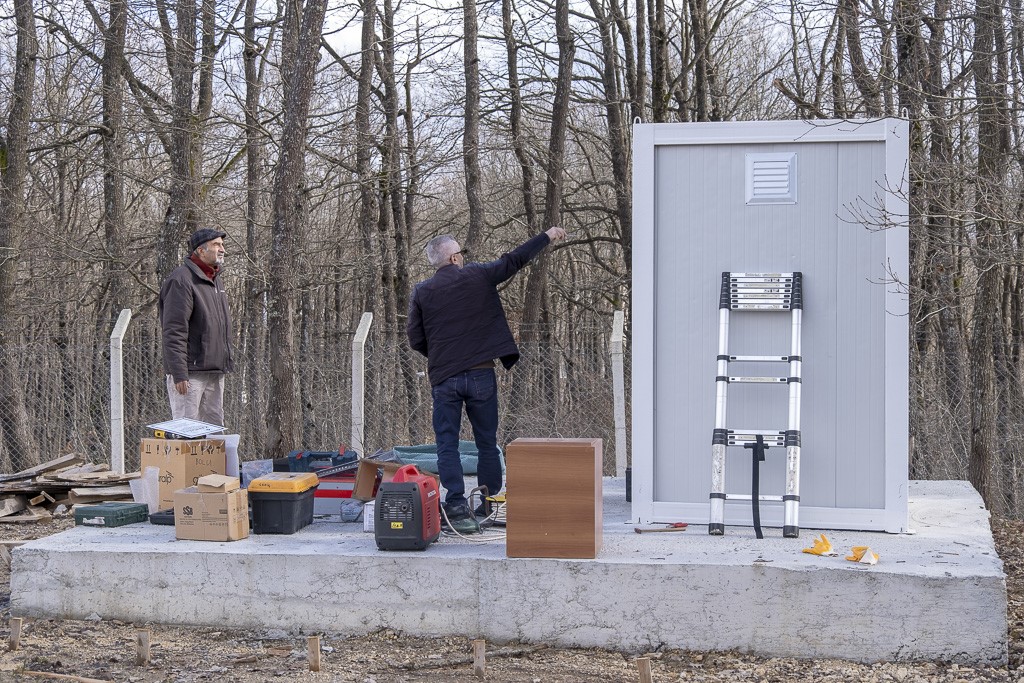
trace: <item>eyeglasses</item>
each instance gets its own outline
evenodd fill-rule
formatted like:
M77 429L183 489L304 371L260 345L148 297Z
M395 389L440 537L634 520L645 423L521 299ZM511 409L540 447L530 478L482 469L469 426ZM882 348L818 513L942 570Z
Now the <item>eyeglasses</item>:
M467 248L462 248L458 253L464 256L468 254L469 253L469 249Z

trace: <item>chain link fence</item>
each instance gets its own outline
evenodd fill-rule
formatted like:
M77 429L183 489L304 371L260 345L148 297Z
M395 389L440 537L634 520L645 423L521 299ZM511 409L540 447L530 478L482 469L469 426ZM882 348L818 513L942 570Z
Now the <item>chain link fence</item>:
M81 453L94 462L109 462L111 451L110 424L110 338L99 338L74 345L34 344L10 348L0 355L0 373L15 380L0 396L0 472L14 472L70 452ZM498 367L501 417L499 443L505 444L518 437L598 437L604 440L605 474L614 474L614 399L609 329L574 330L571 344L548 340L520 343L521 359L510 372ZM364 452L368 454L397 445L432 443L431 396L425 359L409 349L403 332L371 328L364 350ZM352 431L352 332L300 343L297 369L303 433L301 449L332 450L350 442ZM129 472L139 468L138 440L151 433L145 425L170 419L157 330L143 321L130 325L122 345L124 397L125 467ZM239 452L242 460L265 458L273 349L250 343L236 350L235 368L225 385L225 413L228 430L241 434ZM628 411L629 353L624 358ZM472 439L468 421L464 423L463 438ZM21 438L9 438L20 430Z
M910 419L911 455L910 478L938 480L968 479L973 438L974 420L987 413L996 428L982 440L990 452L990 466L987 471L989 496L988 507L993 513L1013 518L1024 517L1024 370L1014 361L995 365L989 389L991 397L983 403L975 399L976 386L965 358L955 362L936 357L924 357L921 362L921 369L911 375ZM951 365L957 372L947 371Z
M74 451L97 463L110 459L110 339L105 337L67 343L51 342L0 348L0 371L6 379L0 393L0 472L13 472ZM615 415L609 328L573 329L567 343L535 334L541 341L520 342L521 360L510 372L498 369L501 417L499 442L505 444L518 437L598 437L604 440L604 473L615 472ZM366 454L394 446L433 443L430 388L424 359L409 349L402 331L371 329L365 348L364 434L363 449ZM971 440L972 400L970 379L953 380L926 363L911 377L910 420L912 450L909 476L916 479L966 479ZM350 442L352 433L352 334L348 332L300 344L297 369L303 431L301 448L330 451ZM150 322L130 325L123 344L125 466L129 471L139 468L138 441L149 433L145 425L170 418L162 370L159 334ZM244 461L266 457L267 420L273 350L255 343L239 349L235 370L226 383L225 412L229 430L241 434L240 455ZM992 471L993 509L1019 517L1024 495L1024 381L1008 368L996 377L998 422ZM624 353L626 424L629 431L630 353ZM468 423L464 423L463 438L472 438Z

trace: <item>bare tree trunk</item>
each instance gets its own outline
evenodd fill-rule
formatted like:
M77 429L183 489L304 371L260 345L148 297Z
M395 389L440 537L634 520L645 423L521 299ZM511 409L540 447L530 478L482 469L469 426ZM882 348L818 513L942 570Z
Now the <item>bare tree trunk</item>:
M466 190L469 214L469 223L464 246L472 252L478 251L482 240L482 232L484 224L484 209L481 194L481 175L479 159L480 129L480 85L479 58L477 49L478 31L476 0L463 0L465 103L464 113L463 152Z
M15 294L15 277L20 261L21 236L24 232L25 184L28 168L28 144L35 86L35 71L38 46L32 0L15 0L14 5L17 36L11 105L8 115L6 137L0 140L2 159L0 163L0 365L9 381L0 382L0 435L9 467L25 464L35 455L35 445L29 422L24 393L24 383L17 379L21 377L13 347L17 339L16 332L19 308Z
M658 123L667 121L669 93L668 88L668 70L669 66L668 51L668 37L665 16L665 0L648 0L647 9L648 13L647 17L650 39L651 88L652 108L652 122ZM686 116L681 119L687 120Z
M623 43L622 51L625 62L625 69L622 75L625 82L627 95L630 106L630 120L643 119L646 89L646 37L644 17L646 11L644 0L637 0L636 16L635 45L632 32L628 19L628 11L625 0L620 5L618 0L611 0L610 4L612 16L618 29L618 34Z
M879 117L883 114L879 80L871 74L862 50L859 21L858 0L840 0L838 10L842 16L842 24L844 29L853 78L864 100L865 112L868 117Z
M399 250L406 251L404 263L408 268L407 251L405 247L405 217L402 182L402 140L398 131L399 106L395 69L395 51L394 8L391 0L383 0L381 31L379 72L383 86L383 105L385 124L385 137L382 150L384 165L382 176L382 202L386 202L387 210L381 210L381 235L382 255L387 293L386 317L383 326L393 334L397 332L399 310L404 311L409 298L408 283L408 272L402 274L398 266Z
M568 19L568 0L556 0L556 27L559 49L558 72L552 112L552 122L549 142L545 200L544 226L560 226L566 132L570 111L570 103L575 46ZM536 340L537 326L541 320L546 294L550 258L549 251L545 250L535 261L528 279L524 305L522 339L528 342Z
M523 106L518 71L518 43L515 37L512 15L512 0L502 0L503 33L506 49L510 101L509 109L511 140L512 147L520 167L522 176L521 191L528 233L533 234L539 231L533 188L534 180L533 163L528 152L522 123L523 115Z
M121 308L127 306L127 294L122 275L125 236L124 231L124 144L123 119L124 80L123 67L127 20L127 0L111 0L109 7L109 23L104 35L104 51L102 67L103 91L103 145L104 209L103 220L106 255L104 262L104 275L106 298L99 317L107 326Z
M362 0L362 16L361 55L355 117L355 125L357 138L356 169L359 183L360 199L359 223L362 240L362 273L361 282L363 311L377 313L379 297L380 266L376 244L377 179L371 167L371 160L376 146L370 120L370 102L374 72L376 0Z
M405 310L411 294L410 253L415 217L414 202L417 189L418 166L413 112L412 75L420 61L419 24L417 20L417 40L413 57L406 66L403 91L404 101L399 111L397 80L395 61L394 9L391 0L385 0L384 16L387 27L384 31L384 79L388 119L394 121L393 141L388 146L390 162L388 174L394 226L394 265L395 319L391 325L394 344L398 351L397 376L405 393L406 434L396 433L397 438L411 438L414 444L422 440L419 427L421 403L418 389L417 370L420 365L405 339ZM397 126L400 116L405 126L405 145L404 150ZM404 158L407 187L402 186L402 166Z
M285 11L282 50L287 67L282 75L284 86L284 116L279 157L273 184L273 213L270 264L268 319L269 343L275 352L271 370L271 398L268 408L267 457L279 455L301 445L301 427L295 371L296 363L293 313L297 296L296 287L297 253L300 247L301 219L304 213L303 189L305 169L305 150L309 108L318 62L326 4L326 0L308 0L304 8L300 0L290 0Z
M908 113L910 120L910 138L909 142L910 168L909 209L910 265L909 295L912 336L910 347L911 406L921 405L925 392L921 387L927 376L925 361L930 343L926 340L930 326L918 322L925 320L932 303L925 294L924 284L930 271L924 264L929 242L924 226L924 217L928 188L922 172L927 161L923 129L924 108L921 81L924 76L924 48L920 33L921 11L919 0L896 0L893 10L893 23L896 31L897 69L896 87L900 110ZM930 436L929 431L918 425L924 420L916 414L910 421L911 441L909 470L911 479L927 478L931 462L927 457L918 458L918 449ZM839 80L839 74L835 73L837 62L833 60L833 82ZM843 33L840 29L837 44L841 41ZM835 12L835 21L839 21L840 13Z
M976 208L977 250L976 263L979 273L979 294L975 305L971 355L972 395L972 435L968 474L971 482L991 508L1000 496L992 477L998 456L998 379L996 375L997 345L1004 343L999 314L1001 297L1002 269L999 263L1002 206L1001 195L1005 179L1008 144L1005 83L999 80L996 73L996 44L1003 25L1001 9L998 0L978 0L974 17L975 32L971 68L974 78L978 112L978 175Z
M171 189L157 250L157 277L162 281L177 264L180 247L186 236L198 227L197 204L198 198L196 165L199 160L196 155L197 123L193 114L193 94L196 56L196 0L176 0L175 9L176 27L171 27L166 0L157 0L156 4L165 46L167 64L171 79L171 128L168 138L170 142Z
M711 34L709 23L708 9L706 0L688 0L693 38L694 64L694 88L695 106L694 121L712 121L721 119L716 98L713 93L715 80L710 48Z
M845 48L846 42L845 33L842 27L842 14L837 11L835 21L838 25L836 34L835 45L830 64L830 71L831 77L830 81L833 105L833 115L837 118L846 118L848 114L847 100L843 80L843 66L845 62Z
M258 67L258 58L261 52L256 35L256 0L246 0L244 14L244 37L243 66L245 77L246 197L246 241L245 294L242 313L242 333L240 339L240 368L249 403L248 417L256 425L262 412L260 399L264 373L261 366L264 331L263 321L266 308L266 294L263 282L263 263L258 254L260 214L260 199L263 148L264 142L259 118L262 84Z
M627 275L631 272L632 192L631 185L632 173L627 124L621 102L622 98L619 86L620 81L616 46L613 38L611 21L604 11L600 0L590 0L590 4L598 23L602 46L602 78L608 130L608 143L612 166L612 172L615 183L616 216L620 229L620 238Z
M935 18L927 48L927 67L921 82L929 115L930 137L930 159L926 166L929 204L927 232L931 238L930 268L935 274L935 291L939 316L938 332L942 350L943 369L948 405L962 405L966 397L965 342L963 331L962 300L963 294L956 283L962 281L963 273L957 268L954 253L956 239L953 223L953 215L956 211L952 185L954 164L952 139L950 133L942 65L945 49L945 24L949 9L947 0L938 0L935 4Z

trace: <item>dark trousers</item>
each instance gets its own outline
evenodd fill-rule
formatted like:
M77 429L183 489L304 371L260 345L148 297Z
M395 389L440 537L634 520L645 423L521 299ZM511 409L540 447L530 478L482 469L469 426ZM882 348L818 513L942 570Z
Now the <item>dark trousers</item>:
M494 369L470 369L457 374L432 388L433 406L433 426L437 445L439 478L446 491L446 505L452 506L466 503L463 468L458 447L463 407L471 424L479 456L477 475L478 484L486 486L490 494L498 494L502 485L502 472L497 440L498 413L497 385Z

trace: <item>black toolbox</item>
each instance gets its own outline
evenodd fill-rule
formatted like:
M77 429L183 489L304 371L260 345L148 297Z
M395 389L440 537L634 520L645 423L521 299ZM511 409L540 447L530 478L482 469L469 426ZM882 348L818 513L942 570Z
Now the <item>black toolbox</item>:
M252 508L252 532L258 534L292 534L313 522L314 498L319 479L315 473L295 473L273 472L253 480L247 488Z

